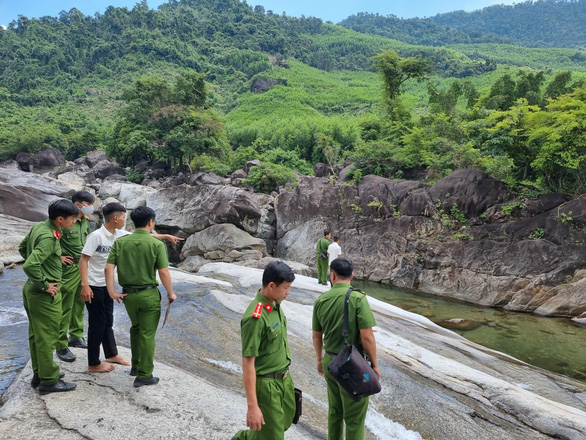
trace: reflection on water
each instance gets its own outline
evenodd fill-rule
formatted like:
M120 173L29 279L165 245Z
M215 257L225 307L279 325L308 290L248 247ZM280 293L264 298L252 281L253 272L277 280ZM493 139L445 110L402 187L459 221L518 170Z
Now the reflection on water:
M476 343L508 354L533 365L581 380L586 382L586 328L574 324L570 319L560 318L545 318L530 314L476 306L447 299L441 299L432 296L406 291L375 283L353 282L355 286L363 290L372 296L406 310L420 314Z

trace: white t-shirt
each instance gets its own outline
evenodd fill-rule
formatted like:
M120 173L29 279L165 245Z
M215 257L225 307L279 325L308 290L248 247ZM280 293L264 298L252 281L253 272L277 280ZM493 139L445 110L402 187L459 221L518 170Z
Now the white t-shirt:
M131 234L130 232L118 229L112 234L103 226L87 236L86 243L82 250L82 254L86 255L90 257L88 264L88 281L90 286L101 287L106 287L104 269L113 244L116 238Z
M334 242L329 245L328 249L329 259L329 266L332 262L332 261L340 256L342 252L341 248L338 243Z

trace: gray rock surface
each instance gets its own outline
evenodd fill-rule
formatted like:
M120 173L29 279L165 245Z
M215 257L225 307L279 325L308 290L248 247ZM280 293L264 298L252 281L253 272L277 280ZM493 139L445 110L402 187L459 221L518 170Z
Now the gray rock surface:
M0 236L3 238L0 241L0 264L18 263L24 261L17 250L20 243L29 232L34 223L29 221L6 215L0 214Z

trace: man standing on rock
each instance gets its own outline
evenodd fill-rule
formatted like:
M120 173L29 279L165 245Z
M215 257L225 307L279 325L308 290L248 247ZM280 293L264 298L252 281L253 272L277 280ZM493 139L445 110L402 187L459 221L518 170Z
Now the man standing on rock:
M329 230L325 228L323 237L319 239L316 245L317 260L318 272L318 283L320 284L327 285L328 259L328 255L327 254L330 243L329 241L331 234Z
M31 383L32 388L39 387L40 394L75 390L76 384L62 381L63 375L52 358L59 336L62 307L62 296L59 287L62 275L61 244L62 230L73 226L80 210L71 202L62 198L50 203L48 210L49 220L35 224L19 246L19 252L25 260L23 269L28 278L23 288L23 300L29 323L29 343L33 376Z
M330 373L327 368L332 360L344 346L343 323L345 297L348 291L353 274L353 264L348 258L338 258L332 262L330 276L333 288L320 296L314 304L312 324L313 334L313 343L317 359L317 370L320 375L325 376L327 386L329 410L328 415L328 440L342 440L344 436L344 422L346 425L346 439L359 440L364 439L364 424L369 402L368 397L355 402ZM376 342L372 328L376 325L374 318L365 295L357 291L352 291L349 300L349 329L348 342L356 346L361 353L365 353L370 357L374 371L380 376L376 353Z
M333 242L329 246L327 251L328 259L328 277L329 279L330 268L332 261L341 256L342 252L341 248L339 244L340 238L338 233L333 233Z
M243 366L243 378L248 408L246 420L249 430L240 430L231 440L283 440L285 431L291 426L295 413L295 398L294 385L288 369L291 362L291 355L287 337L287 320L280 305L290 293L290 287L295 278L292 269L281 261L273 261L265 268L262 280L262 287L245 312L241 321L241 331Z
M115 240L106 264L105 271L106 285L110 297L118 302L122 299L132 324L130 331L131 350L132 354L130 375L137 376L134 382L135 387L158 384L159 378L152 375L154 364L155 336L161 312L161 298L156 277L157 270L169 300L172 303L177 297L173 291L165 245L159 240L151 235L155 225L155 213L151 208L140 206L132 211L131 218L137 228L132 234ZM118 267L118 279L124 293L118 293L115 288L114 273L116 266Z
M71 228L63 230L63 236L61 240L63 272L61 283L61 291L63 297L59 339L56 349L56 354L62 361L69 362L75 361L76 357L68 347L88 348L83 335L83 329L84 325L83 318L85 306L81 298L81 288L79 268L79 261L82 249L90 232L88 215L94 212L95 197L87 191L78 191L73 194L72 201L78 209L78 218Z

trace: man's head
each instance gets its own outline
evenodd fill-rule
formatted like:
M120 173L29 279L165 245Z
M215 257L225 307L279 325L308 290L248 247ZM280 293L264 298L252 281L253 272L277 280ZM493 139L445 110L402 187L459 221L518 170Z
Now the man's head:
M139 206L131 212L130 216L136 228L139 229L139 228L146 229L151 233L154 228L156 215L154 210L148 207L143 206Z
M333 236L333 241L335 242L339 242L340 238L338 233L334 233Z
M324 232L324 237L328 239L330 238L331 234L330 230L329 229L325 229Z
M288 265L281 261L273 261L267 265L263 273L262 284L263 285L262 294L268 299L272 301L283 301L288 295L290 291L289 289L295 278L294 272Z
M85 191L76 191L72 197L72 201L78 208L83 214L88 215L92 214L94 211L94 207L93 205L95 201L95 196L90 193L91 192Z
M349 282L353 277L353 264L350 259L341 257L334 259L330 265L330 278L333 285L337 282Z
M102 211L104 218L105 222L112 225L116 229L121 229L124 227L126 219L126 208L119 203L108 203L102 207Z
M49 219L58 227L69 229L74 225L79 214L79 208L72 202L65 199L59 199L54 201L49 205L48 210Z

